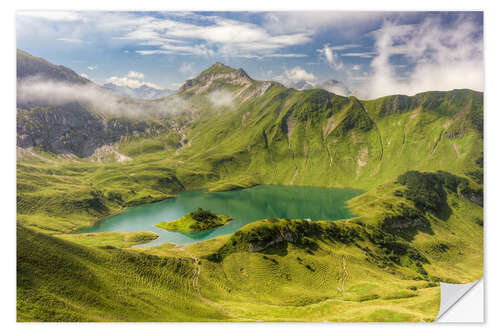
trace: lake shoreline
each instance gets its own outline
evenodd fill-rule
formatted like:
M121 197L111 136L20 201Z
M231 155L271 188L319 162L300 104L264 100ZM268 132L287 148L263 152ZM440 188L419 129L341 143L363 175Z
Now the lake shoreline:
M347 205L347 201L363 193L362 190L352 189L304 186L280 185L257 185L246 188L220 192L209 192L204 189L191 190L179 192L169 198L132 207L123 207L120 211L96 221L92 226L79 229L76 233L152 231L159 234L158 238L145 246L156 246L165 243L173 243L179 246L195 243L227 234L231 234L248 224L262 219L274 217L279 218L322 220L335 220L346 219L354 217ZM160 222L176 220L199 207L233 217L232 221L217 228L185 234L178 231L171 231L162 229L154 226Z

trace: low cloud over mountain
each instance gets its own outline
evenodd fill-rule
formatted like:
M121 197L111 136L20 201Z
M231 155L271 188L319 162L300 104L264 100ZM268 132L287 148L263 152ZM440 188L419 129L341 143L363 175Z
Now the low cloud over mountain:
M144 84L136 88L134 88L127 86L122 86L111 83L105 83L102 87L109 90L114 93L121 96L128 97L136 99L157 99L162 98L171 94L176 92L168 89L160 89L149 86Z

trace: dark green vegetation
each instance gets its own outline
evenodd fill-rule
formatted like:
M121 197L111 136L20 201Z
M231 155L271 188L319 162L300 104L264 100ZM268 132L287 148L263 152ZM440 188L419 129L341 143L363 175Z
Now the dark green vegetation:
M482 93L466 90L422 93L414 96L389 96L369 101L335 95L320 89L298 91L270 82L253 81L245 72L217 64L183 86L178 94L165 98L187 102L190 108L153 121L163 130L124 134L109 145L124 158L106 159L93 155L87 158L56 154L42 145L18 151L18 320L190 320L409 321L434 320L439 308L439 282L464 283L481 278L483 270L483 213L482 206L483 110ZM349 187L368 190L348 203L356 218L338 221L267 219L251 223L233 234L183 247L124 248L124 243L89 242L82 236L64 235L129 206L166 199L186 189L224 190L246 187L256 184L269 184ZM231 103L216 104L219 99L221 93L232 96ZM38 127L51 125L39 119ZM80 133L67 132L69 140ZM21 125L30 120L17 118Z
M179 219L173 221L167 222L162 222L154 226L173 231L198 232L213 229L224 225L228 223L231 219L231 217L225 215L215 214L208 210L204 210L201 208L199 208L193 212L187 214Z

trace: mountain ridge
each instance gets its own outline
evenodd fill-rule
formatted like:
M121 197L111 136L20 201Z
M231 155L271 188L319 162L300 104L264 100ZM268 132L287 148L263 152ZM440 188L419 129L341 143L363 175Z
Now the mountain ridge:
M111 83L106 83L102 85L102 87L109 90L114 93L120 96L133 98L136 99L142 99L151 100L160 99L172 94L176 92L168 89L159 89L144 85L136 88L132 88L127 86L119 86L115 84Z
M80 85L90 84L91 81L79 75L71 69L61 65L55 65L42 58L33 56L26 52L17 48L16 53L17 62L16 60L17 68L16 75L18 80L22 80L30 77L37 76L47 80L63 81L63 82Z
M105 112L108 110L96 106L100 98L114 101L117 107L127 108L133 102L134 109L139 109L140 105L137 101L129 101L125 98L113 100L113 96L106 90L89 80L80 76L70 69L63 66L56 66L41 58L38 58L18 49L17 54L17 115L16 120L17 136L16 145L21 149L39 149L57 154L72 155L83 158L92 156L97 149L121 140L122 137L146 135L150 133L160 133L169 126L166 122L134 117L129 117L125 114ZM36 91L53 85L55 90L63 88L62 101L51 101L51 91L41 94L44 100L24 101L23 96L32 89ZM72 100L66 98L69 92L76 94L80 93L86 98ZM96 99L97 103L93 103L89 96ZM27 154L19 154L20 159Z
M392 149L384 146L394 141L393 134L403 132L403 146L408 140L409 122L420 119L422 114L430 121L442 122L439 139L432 149L436 150L443 136L448 140L461 136L473 126L482 137L482 93L465 90L456 90L448 92L425 92L414 96L396 95L365 101L352 97L347 98L319 89L299 91L287 88L271 81L255 81L244 70L232 68L217 62L193 79L186 81L177 94L165 98L191 103L195 111L183 112L172 116L174 120L187 117L183 125L173 125L190 145L179 142L178 145L188 151L194 146L201 148L196 142L202 137L188 134L205 121L213 127L203 130L209 132L219 128L226 120L232 119L223 132L236 134L231 150L240 145L238 137L244 132L248 141L238 149L246 150L261 140L256 133L261 133L268 154L287 159L292 152L294 157L289 163L295 163L299 178L301 166L296 163L308 155L294 143L297 131L315 131L308 135L310 140L316 137L318 147L324 147L314 152L328 159L327 168L339 168L333 164L337 144L332 145L331 140L343 140L344 136L355 131L361 131L359 135L368 135L364 148L370 157L373 153L383 159L383 150ZM72 142L71 137L77 135L82 137L96 136L85 132L85 128L76 124L68 126L56 137L50 136L46 144L40 145L24 136L47 136L40 133L56 124L46 122L44 117L33 118L29 115L39 111L18 111L18 142L21 147L37 146L55 152L62 152L52 147L64 138ZM212 117L221 112L210 100L220 98L224 95L213 95L213 92L228 92L232 97L232 111L227 111L221 120ZM411 113L404 128L385 134L378 128L386 123L389 117ZM84 155L80 151L77 155L85 157L104 144L113 144L137 130L118 132L122 135L112 135L114 139L95 144ZM358 151L353 168L355 178L365 171L365 153ZM213 146L226 147L225 143L217 133L205 139ZM266 118L266 127L259 128L252 124L257 107L261 125ZM150 127L141 125L139 132L147 133ZM286 149L272 150L275 144L281 147L284 142ZM137 121L122 119L132 125ZM163 130L172 131L172 126L168 125ZM72 148L65 148L64 153L72 152ZM345 146L346 151L352 151L352 147ZM458 153L463 149L456 145ZM358 147L364 146L357 142Z

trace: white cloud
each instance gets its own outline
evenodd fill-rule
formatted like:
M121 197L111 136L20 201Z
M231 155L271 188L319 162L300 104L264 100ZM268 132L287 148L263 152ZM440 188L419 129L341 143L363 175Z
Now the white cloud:
M18 104L31 103L54 105L62 105L71 102L78 102L90 106L94 109L103 112L115 115L121 115L125 114L132 117L138 117L143 120L145 116L152 114L162 114L173 113L188 110L190 106L185 100L177 96L172 95L160 101L148 101L124 99L94 84L78 85L74 85L63 82L48 81L40 77L30 77L17 82L17 100Z
M299 66L297 66L291 69L285 69L283 74L276 76L274 79L286 85L291 85L300 81L305 81L313 83L318 79L314 74L307 71Z
M117 86L125 86L134 89L138 88L144 85L155 89L162 89L161 87L153 83L139 80L134 78L128 77L130 76L120 77L113 76L106 79L104 83L109 83L113 84Z
M18 12L17 29L18 37L31 38L36 35L43 35L52 40L59 39L68 42L80 40L107 40L110 46L116 47L134 45L139 55L169 54L208 56L217 55L235 57L303 57L303 54L284 51L287 47L305 44L312 40L312 31L287 31L283 33L274 32L262 25L216 16L201 15L194 13L160 13L154 16L142 13L140 14L124 12Z
M361 69L360 65L356 64L352 66L352 70L357 71L359 71Z
M41 19L53 21L76 21L81 19L81 16L77 12L63 11L18 11L17 15L29 17L39 18Z
M91 65L87 67L88 69L92 71L96 69L97 69L98 66L96 65Z
M76 38L57 38L58 41L68 42L69 43L73 43L77 44L86 43L86 42L80 39Z
M212 56L216 53L213 50L202 44L190 45L178 45L167 43L161 45L161 49L147 50L137 50L136 53L143 55L173 54L186 55L208 56Z
M194 72L194 64L192 63L182 63L180 67L179 68L179 72L180 72L186 75L192 75Z
M454 21L445 26L438 18L429 18L416 25L397 25L389 21L385 22L382 28L374 32L376 55L371 62L372 76L365 88L369 98L398 93L412 95L420 92L434 90L448 90L460 88L466 88L483 91L484 87L483 56L483 42L480 28L469 17L461 16ZM408 72L402 76L398 75L395 69L398 65L393 64L392 60L394 56L403 57L409 63Z
M233 105L233 98L232 94L228 91L224 90L217 90L212 92L208 95L209 102L210 101L215 107L229 107Z
M254 24L218 17L204 18L212 24L199 25L174 21L166 19L143 26L124 38L143 39L158 45L163 50L170 51L174 53L202 55L212 55L217 52L223 55L248 57L249 56L264 57L279 54L278 50L291 46L303 44L311 41L311 35L303 32L297 33L272 35L261 26ZM194 45L186 44L186 40L202 40L203 42Z
M340 51L349 49L358 48L362 46L358 44L343 44L345 45L341 45L329 46L329 49L333 51Z
M101 109L110 110L117 108L117 100L113 96L92 84L82 85L73 85L62 82L48 81L40 77L31 77L17 83L17 97L18 103L32 103L34 102L43 104L47 103L51 105L59 105L72 102L90 103Z
M133 71L129 71L127 75L128 78L138 79L142 79L144 78L144 74L139 72Z
M359 70L349 64L347 60L371 61L370 78L366 89L372 96L396 92L409 94L430 89L441 90L464 87L481 90L483 86L483 42L474 38L480 27L465 16L460 17L455 24L444 26L436 18L441 15L426 15L434 18L417 25L404 24L417 14L407 12L402 15L385 12L320 12L316 11L278 12L259 14L259 25L217 16L207 16L194 13L158 13L154 16L145 13L137 14L125 12L105 12L17 11L16 28L18 40L42 37L48 42L58 39L70 43L69 39L91 42L95 40L106 41L108 47L133 50L138 49L137 53L142 55L165 54L254 58L299 58L305 56L297 46L306 46L319 31L334 29L334 34L352 35L353 38L339 38L339 40L358 42L357 37L362 41L373 36L376 44L374 49L355 49L359 44L327 45L318 51L322 59L330 64L334 69L340 68L348 79L366 81L367 75L359 75ZM394 65L395 57L403 58L402 63L408 63L408 74L401 70L401 61ZM379 27L381 22L387 18L391 19L380 29L369 35L364 34ZM288 79L284 73L283 78Z
M295 67L290 70L285 70L285 74L288 79L292 81L299 81L303 80L310 81L314 81L316 80L316 76L312 73L308 72L300 67L298 66L296 67Z
M323 56L331 67L337 70L339 70L343 68L343 63L340 57L334 50L336 50L335 47L330 46L329 44L325 44L322 49L318 49L317 52L319 52L321 56Z
M138 88L145 85L145 86L157 89L162 89L161 87L151 82L141 81L145 76L143 73L135 71L129 71L126 76L120 77L112 76L105 80L105 83L111 83L115 85L120 86L128 87L133 89Z
M308 56L304 54L290 53L273 53L271 54L266 54L265 58L266 57L277 58L300 58Z
M269 30L275 33L285 33L301 31L306 31L312 33L323 30L333 28L337 28L336 34L347 36L356 36L363 32L374 28L383 18L391 15L391 13L379 11L364 12L356 11L352 12L342 11L283 11L281 12L275 12L267 13L264 17L263 24Z
M87 79L90 77L88 75L84 73L83 73L78 74L82 77L86 78Z
M342 53L341 56L344 57L351 57L368 58L373 58L376 54L376 52L351 52L349 53Z

